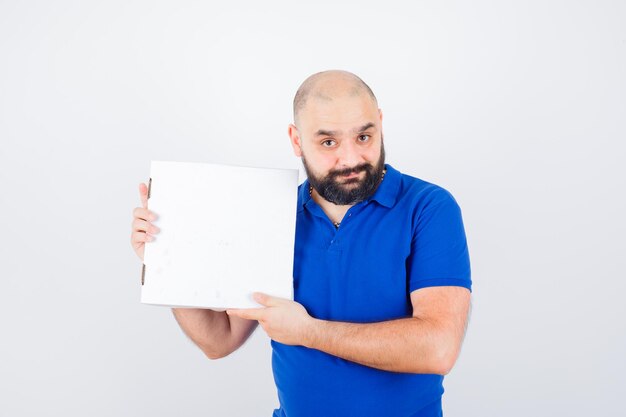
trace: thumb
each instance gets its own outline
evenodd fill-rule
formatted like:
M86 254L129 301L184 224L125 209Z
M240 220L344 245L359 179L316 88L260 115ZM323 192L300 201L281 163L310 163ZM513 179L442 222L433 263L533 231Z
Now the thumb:
M256 293L253 293L253 299L259 303L267 307L272 307L280 305L284 299L278 297L274 297L263 293L258 292L254 292Z
M146 184L144 183L140 183L139 186L139 190L141 202L143 208L147 208L148 196L148 189Z

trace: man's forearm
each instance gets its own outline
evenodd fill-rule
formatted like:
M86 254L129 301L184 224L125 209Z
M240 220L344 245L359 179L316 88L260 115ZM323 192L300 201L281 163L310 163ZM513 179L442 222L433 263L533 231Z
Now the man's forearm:
M444 329L439 324L412 317L374 323L350 323L315 319L304 345L348 360L379 369L397 372L447 374L458 356L458 342L450 337L450 332Z
M191 308L172 308L172 311L178 323L185 333L209 358L216 359L224 356L229 353L230 338L231 334L230 327L230 320L226 313L207 309Z

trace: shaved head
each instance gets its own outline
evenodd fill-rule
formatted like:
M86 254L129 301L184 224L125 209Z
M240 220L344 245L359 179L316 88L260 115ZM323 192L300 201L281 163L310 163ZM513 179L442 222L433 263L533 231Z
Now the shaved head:
M354 74L347 71L339 70L329 70L316 73L308 77L300 86L296 93L293 103L293 115L295 124L298 125L298 116L300 112L306 105L309 100L313 99L317 99L325 101L332 101L335 97L350 96L369 95L377 107L377 100L374 94L368 85L360 78Z

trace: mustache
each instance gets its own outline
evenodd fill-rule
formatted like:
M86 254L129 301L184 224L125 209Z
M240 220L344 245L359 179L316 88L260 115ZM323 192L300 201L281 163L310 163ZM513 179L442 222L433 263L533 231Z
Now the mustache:
M329 172L328 177L333 177L352 174L355 173L359 173L362 171L369 171L371 166L371 165L367 163L363 163L354 167L340 170L334 170Z

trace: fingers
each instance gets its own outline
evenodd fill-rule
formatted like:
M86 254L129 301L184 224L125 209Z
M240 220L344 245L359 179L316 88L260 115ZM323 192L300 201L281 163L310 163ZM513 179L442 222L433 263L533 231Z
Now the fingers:
M160 229L160 228L145 220L137 218L135 218L132 223L132 229L133 231L146 232L153 234L159 233Z
M150 221L154 221L156 220L158 216L153 212L146 208L138 207L136 207L133 211L133 216L136 218L145 220Z
M144 250L145 242L152 242L155 238L152 234L158 233L160 229L149 222L153 221L157 219L157 215L148 209L148 186L144 183L139 183L139 192L142 207L136 207L133 211L133 220L131 226L131 245L138 256L143 261Z
M134 217L131 226L132 231L131 234L131 243L134 248L139 248L143 243L152 241L156 238L153 235L160 232L160 228L145 219L157 219L155 214L144 208L138 207L133 210Z
M225 310L229 316L236 316L244 319L253 320L262 320L264 314L265 308L260 308L256 309L231 309Z
M254 300L263 305L267 307L272 307L280 305L289 300L278 297L274 297L260 292L256 292L252 295Z
M131 242L134 248L146 242L150 242L154 240L154 236L144 232L133 232L131 235Z
M141 201L142 207L147 209L148 195L148 188L146 184L144 183L140 183L139 186L140 199Z

